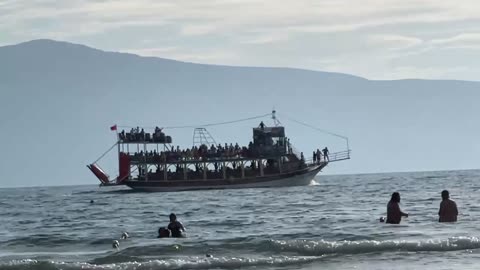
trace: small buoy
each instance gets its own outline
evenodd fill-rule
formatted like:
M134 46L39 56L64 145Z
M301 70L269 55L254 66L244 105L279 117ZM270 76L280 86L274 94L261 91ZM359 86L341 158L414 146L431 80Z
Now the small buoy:
M125 239L129 238L129 236L127 232L123 232L121 236L121 239Z
M116 249L118 249L120 244L119 243L117 240L114 240L112 243L112 247Z

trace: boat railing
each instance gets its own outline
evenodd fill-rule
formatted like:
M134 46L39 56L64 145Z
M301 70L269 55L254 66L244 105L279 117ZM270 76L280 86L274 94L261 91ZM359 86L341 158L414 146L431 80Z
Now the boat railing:
M335 162L339 161L346 160L350 159L351 150L345 150L345 151L330 153L328 156L328 162Z
M330 153L329 154L325 160L325 157L322 155L320 160L313 160L313 157L310 158L305 160L305 163L308 165L313 165L323 163L337 162L339 161L346 160L350 159L351 150L347 150L343 151Z

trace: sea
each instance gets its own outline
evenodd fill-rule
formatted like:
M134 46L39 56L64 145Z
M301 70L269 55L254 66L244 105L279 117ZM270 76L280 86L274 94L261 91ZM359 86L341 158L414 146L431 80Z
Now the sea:
M75 270L83 269L108 270L185 269L433 269L480 269L480 194L479 189L480 171L456 171L318 176L310 186L253 189L193 191L162 193L135 192L123 187L76 186L17 188L0 189L0 270L52 270L56 269ZM457 223L438 223L438 210L441 198L440 194L443 189L449 190L452 198L457 204L460 212ZM393 191L401 193L401 209L410 215L398 225L383 224L378 220L386 215L386 206ZM156 238L158 228L168 226L168 215L173 212L187 229L187 238ZM124 240L120 239L123 232L128 232L130 237ZM111 246L114 240L120 241L118 249Z

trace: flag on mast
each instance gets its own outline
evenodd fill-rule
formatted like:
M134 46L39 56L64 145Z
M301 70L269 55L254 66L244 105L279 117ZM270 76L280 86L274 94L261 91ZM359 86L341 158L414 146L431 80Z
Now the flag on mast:
M111 132L112 131L116 131L117 129L117 125L114 125L110 127Z

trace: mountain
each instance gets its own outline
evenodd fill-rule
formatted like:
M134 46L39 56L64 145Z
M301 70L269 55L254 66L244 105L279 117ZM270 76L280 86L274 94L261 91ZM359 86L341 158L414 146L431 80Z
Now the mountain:
M95 178L85 167L114 143L114 134L108 129L111 125L152 127L163 126L193 125L221 122L265 114L275 108L293 143L308 156L312 150L327 145L334 150L343 150L346 144L342 139L302 126L288 119L295 119L316 127L348 136L353 153L352 160L326 167L325 173L349 173L417 170L437 170L478 168L480 130L477 119L480 112L479 82L432 80L375 81L344 74L284 68L219 66L189 63L165 59L102 51L81 45L49 40L35 40L15 45L0 47L0 139L4 155L0 164L0 186L17 186L97 183ZM247 144L251 137L250 128L259 124L255 121L208 128L217 141ZM193 129L174 129L166 131L174 137L174 143L189 147L192 141ZM113 152L99 163L115 176L115 156Z

